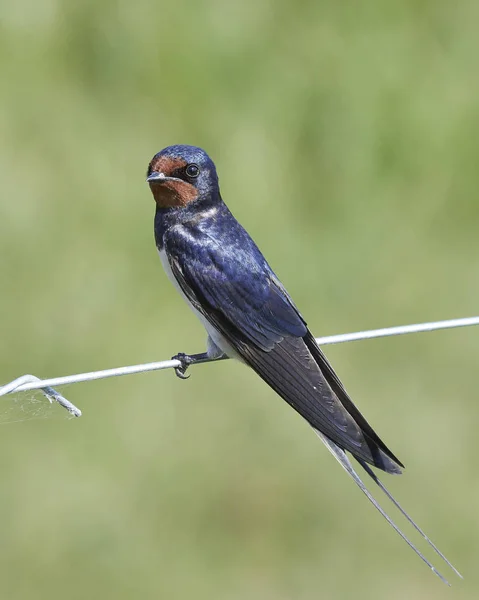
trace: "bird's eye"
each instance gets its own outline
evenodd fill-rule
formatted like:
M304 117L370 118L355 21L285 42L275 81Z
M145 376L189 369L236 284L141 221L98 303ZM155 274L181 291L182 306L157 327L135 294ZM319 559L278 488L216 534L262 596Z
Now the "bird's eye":
M187 176L191 178L195 178L199 176L200 171L199 167L195 164L189 164L186 168L185 172Z

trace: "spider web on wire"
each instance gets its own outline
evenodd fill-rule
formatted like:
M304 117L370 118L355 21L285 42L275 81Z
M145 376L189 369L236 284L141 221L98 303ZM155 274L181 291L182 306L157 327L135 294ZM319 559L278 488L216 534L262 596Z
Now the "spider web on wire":
M48 419L57 416L74 418L82 415L81 411L61 394L50 386L44 384L38 377L31 375L24 375L0 387L0 397L4 396L0 404L0 425L9 423L22 422L31 420ZM21 390L27 385L33 386L30 390ZM64 408L67 412L59 410L60 406Z
M32 390L25 392L12 392L4 397L0 398L0 426L10 424L36 420L49 420L53 419L70 420L75 416L62 409L60 405L55 401L51 402L47 399L41 390Z

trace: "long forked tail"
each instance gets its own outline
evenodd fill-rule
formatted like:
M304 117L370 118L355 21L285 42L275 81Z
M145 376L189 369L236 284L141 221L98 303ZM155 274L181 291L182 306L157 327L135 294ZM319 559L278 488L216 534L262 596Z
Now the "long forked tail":
M371 494L353 467L345 451L318 430L314 429L315 432L320 438L332 454L384 518L428 567L446 584L451 585L445 578L429 561L398 527L386 513ZM399 504L392 495L377 477L368 464L361 460L358 461L365 471L387 496L399 510L435 551L451 568L461 578L463 577L428 537Z

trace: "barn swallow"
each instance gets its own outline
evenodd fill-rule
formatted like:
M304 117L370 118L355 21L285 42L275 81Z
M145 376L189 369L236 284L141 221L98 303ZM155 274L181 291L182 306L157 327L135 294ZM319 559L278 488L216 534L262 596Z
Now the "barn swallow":
M176 355L181 364L176 373L183 378L189 365L203 360L227 357L236 358L250 367L281 397L305 419L346 471L386 520L428 566L446 583L445 579L394 523L370 493L352 465L346 452L349 452L419 533L460 577L458 572L387 490L370 466L391 474L400 474L403 465L379 437L353 403L340 380L315 340L300 312L256 245L222 200L215 164L201 148L185 145L175 145L164 149L154 156L148 167L147 180L156 203L154 227L156 245L164 268L169 278L204 326L208 334L206 353L191 356L184 354Z

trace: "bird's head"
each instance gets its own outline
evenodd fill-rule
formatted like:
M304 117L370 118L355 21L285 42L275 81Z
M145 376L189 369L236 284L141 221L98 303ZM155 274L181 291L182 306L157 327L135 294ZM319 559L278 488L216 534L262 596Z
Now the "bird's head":
M214 163L204 150L197 147L185 145L168 146L153 157L148 167L146 182L148 182L154 198L159 208L178 208L185 207L197 199L212 199L218 195L218 180Z

